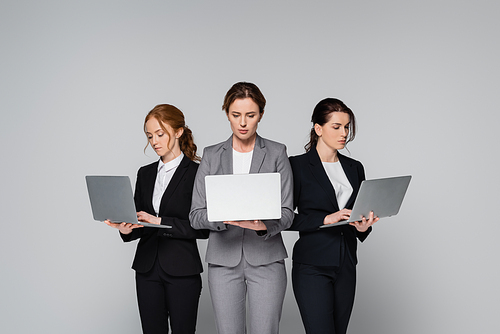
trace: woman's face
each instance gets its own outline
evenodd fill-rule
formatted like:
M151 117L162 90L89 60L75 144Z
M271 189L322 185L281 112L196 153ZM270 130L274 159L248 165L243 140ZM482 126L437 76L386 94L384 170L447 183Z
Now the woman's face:
M146 122L146 134L149 142L151 146L155 151L162 159L163 162L167 162L177 157L180 153L180 149L179 142L178 138L182 135L183 129L179 129L176 133L171 126L165 123L161 123L167 131L166 133L160 125L159 121L153 117Z
M250 98L245 98L243 99L236 99L229 107L227 114L228 119L231 125L231 130L236 137L243 142L246 142L253 139L256 135L256 131L263 114L260 113L258 105Z
M333 150L339 150L344 148L346 144L346 140L348 136L349 132L350 119L349 114L342 112L332 112L329 120L322 126L318 124L315 124L315 130L318 137L318 145L325 145L329 148Z

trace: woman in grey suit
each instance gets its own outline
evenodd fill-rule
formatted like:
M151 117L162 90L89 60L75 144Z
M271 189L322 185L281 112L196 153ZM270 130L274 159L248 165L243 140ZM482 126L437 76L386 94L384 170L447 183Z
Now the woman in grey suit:
M262 138L256 132L258 124L262 118L266 101L258 87L252 83L240 82L233 85L226 95L223 106L231 126L232 136L224 142L205 148L195 180L191 210L189 217L193 228L211 230L205 259L208 263L208 281L216 320L216 324L219 334L233 334L246 333L246 304L248 300L249 333L262 334L278 334L279 324L286 287L286 275L284 261L287 255L280 232L291 225L293 218L293 179L285 145ZM278 171L281 175L281 219L273 220L209 222L207 218L205 183L205 175L256 173L269 173ZM245 190L241 189L241 193L227 195L245 198Z

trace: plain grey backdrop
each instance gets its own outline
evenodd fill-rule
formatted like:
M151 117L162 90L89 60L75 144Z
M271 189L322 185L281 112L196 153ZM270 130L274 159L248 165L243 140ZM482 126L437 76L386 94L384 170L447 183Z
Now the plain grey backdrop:
M410 0L362 1L40 1L4 0L0 6L1 201L0 324L2 333L140 333L132 264L136 243L122 244L118 232L92 219L84 178L88 174L130 175L134 183L137 168L158 159L147 145L142 129L144 116L158 103L171 103L183 110L199 149L226 139L231 131L221 107L224 94L237 81L254 81L269 101L258 131L262 136L287 144L289 155L301 154L309 131L312 108L324 97L338 97L355 111L360 131L346 153L363 162L368 178L413 174L413 179L399 216L379 221L370 237L360 246L357 295L349 333L497 333L500 291L498 198L499 89L500 85L499 6L497 1ZM281 333L304 333L289 283L281 324ZM216 333L206 280L201 298L198 333ZM297 234L284 232L289 255ZM207 241L202 241L199 247L204 257Z

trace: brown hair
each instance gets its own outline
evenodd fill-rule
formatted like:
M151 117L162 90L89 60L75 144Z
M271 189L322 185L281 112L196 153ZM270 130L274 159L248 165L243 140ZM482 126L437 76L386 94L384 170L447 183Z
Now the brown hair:
M311 148L316 146L318 140L318 136L314 128L315 123L322 126L328 122L333 112L343 112L348 114L350 118L349 131L349 135L346 140L346 144L353 140L354 140L356 132L356 122L355 117L351 109L344 104L341 100L334 98L325 98L317 104L313 111L311 121L313 124L312 128L310 132L310 140L304 147L307 153Z
M261 115L264 111L266 100L259 88L255 84L246 82L238 82L233 85L226 94L223 102L222 109L227 113L229 112L229 108L232 103L237 99L241 99L250 98L259 106L259 112Z
M180 136L179 141L181 151L192 161L199 161L201 160L197 153L197 147L194 143L192 132L186 125L184 115L179 109L172 105L166 104L161 104L154 107L147 115L144 122L144 131L146 134L146 123L149 119L154 118L159 122L160 126L168 136L168 132L164 125L167 124L173 128L175 132L182 128L184 133Z

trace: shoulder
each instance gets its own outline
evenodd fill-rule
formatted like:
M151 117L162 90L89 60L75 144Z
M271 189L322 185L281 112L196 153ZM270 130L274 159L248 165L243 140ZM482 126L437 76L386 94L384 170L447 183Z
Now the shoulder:
M307 161L307 153L302 153L304 154L293 156L292 155L289 159L291 163L293 163L298 164L303 163Z
M154 162L144 166L140 167L138 171L138 175L141 175L150 173L154 172L155 174L157 171L158 165L158 161L156 161Z
M280 159L284 159L284 158L288 159L286 146L284 144L271 140L260 137L258 137L258 141L256 144L256 148L263 150L269 153L271 157L275 157Z
M197 162L192 160L185 155L184 156L179 166L181 168L187 168L187 169L196 171L199 165Z
M286 150L286 145L272 140L260 137L260 141L261 140L263 145L260 145L273 150Z
M189 169L194 171L196 172L199 166L199 163L188 159L188 167Z
M348 157L340 153L338 153L338 157L341 163L344 164L348 164L354 166L360 167L362 168L363 166L361 162L350 157Z
M203 154L202 158L203 158L218 154L223 150L226 143L227 142L220 142L220 143L208 146L203 149Z

